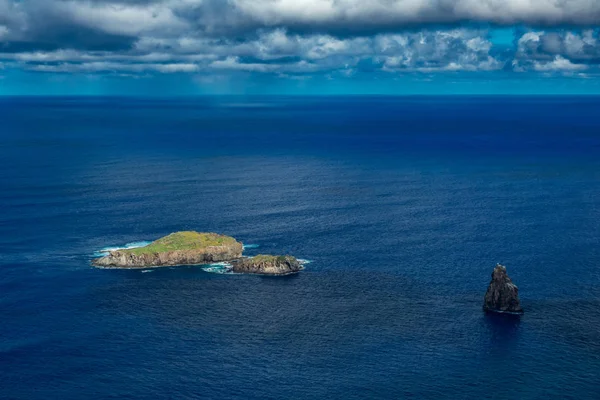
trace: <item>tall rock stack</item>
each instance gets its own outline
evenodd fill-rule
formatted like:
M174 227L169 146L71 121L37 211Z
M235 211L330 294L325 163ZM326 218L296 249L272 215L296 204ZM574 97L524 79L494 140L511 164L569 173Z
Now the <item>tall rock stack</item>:
M492 274L492 278L486 293L485 296L483 308L486 311L491 312L513 314L523 314L523 310L520 305L518 294L518 287L515 285L507 274L505 266L497 264Z

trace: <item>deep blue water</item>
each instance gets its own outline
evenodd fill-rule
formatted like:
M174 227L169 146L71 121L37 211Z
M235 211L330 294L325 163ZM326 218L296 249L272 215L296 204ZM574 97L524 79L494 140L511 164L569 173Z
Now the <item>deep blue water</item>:
M390 399L395 398L600 399L600 98L452 97L225 98L185 99L59 98L0 98L0 399ZM102 248L155 238L183 229L224 232L257 247L246 253L289 253L312 261L300 275L278 278L208 273L196 266L148 271L96 270L88 265L92 254ZM504 263L519 289L526 314L520 319L484 315L480 306L495 263Z

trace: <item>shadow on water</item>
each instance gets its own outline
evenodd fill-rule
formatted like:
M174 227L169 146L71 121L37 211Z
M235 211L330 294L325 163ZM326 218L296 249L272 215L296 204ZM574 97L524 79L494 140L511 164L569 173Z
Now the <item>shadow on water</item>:
M522 316L518 315L490 313L488 312L483 314L483 325L485 328L484 332L487 332L488 336L490 351L494 353L498 352L503 354L507 357L510 357L510 353L515 350L518 345L521 329L521 320Z
M521 321L522 315L510 314L502 314L490 312L484 313L484 322L490 331L501 336L512 336L518 332Z
M274 279L278 281L289 281L294 280L299 278L301 273L295 272L297 273L293 273L285 275L260 275L258 274L252 275L266 281L274 280Z

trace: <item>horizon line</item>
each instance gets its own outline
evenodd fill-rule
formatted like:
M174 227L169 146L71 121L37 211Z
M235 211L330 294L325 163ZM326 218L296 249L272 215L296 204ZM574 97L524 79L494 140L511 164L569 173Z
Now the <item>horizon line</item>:
M304 94L300 93L292 94L199 94L177 95L151 95L129 94L0 94L0 98L30 97L31 98L69 97L73 98L78 97L137 98L155 98L159 99L176 98L203 98L226 97L600 97L600 93L471 93L437 94L433 93L425 94L399 94L377 93L354 93L346 94L342 93L322 94Z

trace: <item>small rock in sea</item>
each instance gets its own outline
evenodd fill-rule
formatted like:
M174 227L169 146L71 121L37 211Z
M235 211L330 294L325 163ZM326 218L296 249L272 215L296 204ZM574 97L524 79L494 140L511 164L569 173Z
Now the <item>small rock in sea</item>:
M485 296L483 308L486 311L498 313L517 314L523 314L523 310L520 305L518 294L518 287L515 285L507 274L505 266L497 264L492 274L492 278L486 293Z
M297 273L303 269L302 265L294 256L288 256L259 255L249 258L244 258L232 261L231 264L234 272L239 273L245 273L267 275L287 275Z

